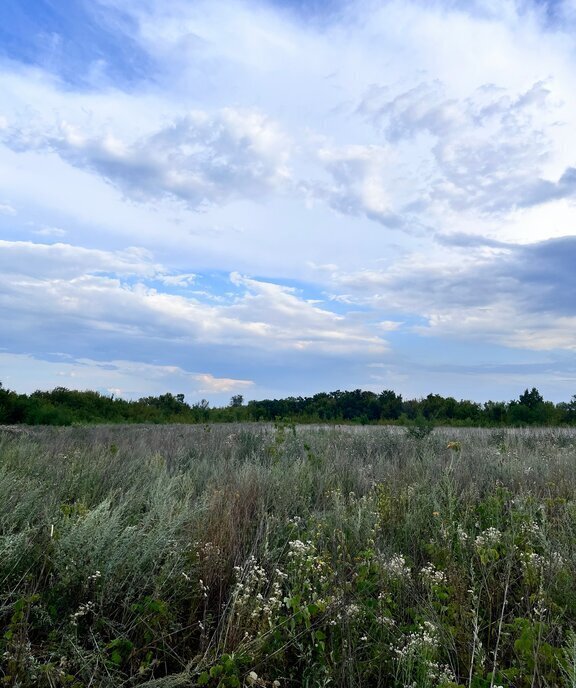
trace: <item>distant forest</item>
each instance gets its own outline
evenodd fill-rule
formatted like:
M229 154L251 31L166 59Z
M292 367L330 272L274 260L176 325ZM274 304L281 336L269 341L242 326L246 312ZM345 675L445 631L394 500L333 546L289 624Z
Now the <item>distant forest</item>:
M186 403L184 395L167 393L156 397L150 396L131 401L91 391L77 391L59 387L51 391L37 391L29 395L16 393L3 387L0 382L0 424L59 425L108 423L192 423L260 421L298 423L356 423L365 424L388 423L403 425L454 425L471 426L576 425L576 395L568 402L555 403L544 400L537 388L527 389L516 399L508 402L492 401L481 403L433 394L423 398L406 400L392 390L385 390L379 394L360 390L319 393L313 396L244 402L242 395L234 395L226 407L211 407L205 399L193 404Z

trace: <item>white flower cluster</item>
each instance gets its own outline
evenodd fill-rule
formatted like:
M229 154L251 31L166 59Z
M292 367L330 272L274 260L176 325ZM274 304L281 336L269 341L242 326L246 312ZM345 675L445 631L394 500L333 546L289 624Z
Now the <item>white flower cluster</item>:
M429 586L438 586L446 583L446 576L444 572L436 568L433 563L429 563L420 570L420 575L423 583Z
M308 596L314 601L319 601L319 596L326 587L328 583L327 568L327 564L318 554L315 545L309 540L305 542L298 539L288 542L289 551L287 556L289 573L293 585Z
M405 636L400 647L390 646L398 660L398 674L403 674L407 671L412 672L418 667L425 671L427 679L427 684L441 685L455 681L455 675L448 665L439 663L435 658L440 645L437 629L433 623L425 621L416 630ZM416 682L410 685L421 685Z
M287 575L279 569L275 569L271 580L263 567L259 565L255 557L251 556L243 567L235 567L237 581L234 590L234 606L237 617L247 617L257 623L264 622L269 628L272 624L272 619L283 603L281 584Z
M295 516L293 517L288 519L288 524L293 526L298 527L302 526L303 522L303 519L299 516Z
M359 616L362 611L359 605L355 603L349 603L344 609L345 616L349 619L353 619Z
M534 552L521 552L519 556L522 566L522 568L525 573L541 570L544 566L545 562L545 558L541 555Z
M528 523L522 523L520 529L521 533L530 536L536 536L540 535L540 525L535 521L533 520Z
M95 605L91 600L87 602L80 605L77 611L70 615L70 620L72 625L76 626L78 622L78 619L88 614L93 611Z
M552 552L548 554L547 561L548 565L551 569L556 570L560 569L565 566L566 563L565 560L559 552Z
M387 559L380 558L380 564L384 572L391 578L401 580L410 577L411 569L406 564L405 558L402 555L396 554L386 560Z
M297 539L288 543L289 545L289 550L288 557L291 558L300 558L300 557L315 553L315 547L311 541L309 540L305 542Z
M433 661L428 661L427 665L429 682L441 686L448 684L456 684L456 678L454 673L449 665L440 663Z
M430 650L435 650L438 646L437 630L433 623L425 621L414 631L404 636L401 647L390 647L399 659L404 659L415 654L424 654Z
M256 594L268 584L268 579L267 574L264 568L258 564L255 556L250 556L243 567L237 566L233 568L238 579L234 591L237 597L237 601L241 603L249 600L253 594Z
M221 548L217 545L210 541L200 543L195 543L197 551L199 558L204 559L208 559L210 560L219 558L221 554Z
M482 533L475 538L475 545L477 549L492 548L496 546L501 542L502 538L502 534L498 529L491 527L482 532Z
M395 626L396 622L393 618L386 615L378 615L374 618L380 625L384 627L391 628Z
M467 543L469 539L469 535L468 534L464 529L461 524L458 524L456 531L456 536L461 546L465 546Z

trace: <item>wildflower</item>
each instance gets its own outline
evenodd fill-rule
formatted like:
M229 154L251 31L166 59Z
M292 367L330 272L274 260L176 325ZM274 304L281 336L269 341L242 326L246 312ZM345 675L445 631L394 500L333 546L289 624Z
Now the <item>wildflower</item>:
M346 615L350 618L354 618L356 616L361 612L360 608L357 604L353 603L351 603L346 607L345 611Z
M406 561L402 555L394 554L389 560L381 562L383 570L391 577L398 579L406 578L410 576L410 568L406 565Z
M70 621L73 626L76 626L78 622L78 619L90 613L94 608L94 602L89 601L80 605L77 611L70 615Z
M396 625L396 623L394 619L388 616L384 615L379 615L381 616L376 616L376 621L383 626L389 627L390 628Z
M475 538L475 544L478 549L489 547L487 548L493 547L499 544L501 540L502 534L499 530L493 527L490 527L482 532L482 533Z
M299 555L305 555L309 553L314 550L313 543L309 540L305 543L298 539L290 542L289 543L290 552L288 553L288 557L291 558L297 557Z
M545 560L543 556L533 552L523 552L520 554L520 558L524 572L527 572L533 570L539 570L543 568L545 563Z
M446 581L446 576L444 572L437 569L431 562L424 567L420 570L420 574L422 581L426 584L430 586L436 586L444 584Z
M421 654L427 649L435 649L438 645L437 630L433 623L426 621L419 625L416 631L414 631L404 636L404 641L401 647L393 649L398 658L402 659L412 655L417 652Z

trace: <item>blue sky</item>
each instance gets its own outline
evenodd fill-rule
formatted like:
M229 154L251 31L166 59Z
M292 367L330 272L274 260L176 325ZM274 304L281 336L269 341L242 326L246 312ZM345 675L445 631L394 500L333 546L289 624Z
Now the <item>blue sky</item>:
M569 400L576 391L576 84L575 1L538 2L527 0L413 0L377 2L146 0L4 0L0 42L0 381L22 393L59 385L136 397L169 391L221 405L240 392L246 399L310 394L338 389L393 389L409 398L435 393L479 400L516 398L526 387L537 386L548 400Z

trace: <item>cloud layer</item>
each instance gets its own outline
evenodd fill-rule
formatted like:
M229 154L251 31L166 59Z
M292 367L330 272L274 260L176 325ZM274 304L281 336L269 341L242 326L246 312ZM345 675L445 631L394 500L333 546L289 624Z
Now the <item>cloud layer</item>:
M0 186L0 316L2 357L14 367L0 372L16 388L34 386L25 372L27 360L40 378L57 382L59 365L89 387L107 365L107 387L133 394L146 391L131 370L163 371L158 380L220 401L240 389L253 396L309 393L328 388L393 386L406 393L457 392L472 398L514 394L521 375L550 373L549 395L572 396L573 372L568 362L575 346L576 172L576 68L571 39L576 18L571 2L385 2L298 3L246 0L221 3L99 0L89 6L74 0L65 15L48 0L39 0L33 12L10 0L0 34ZM488 389L482 376L497 369Z

